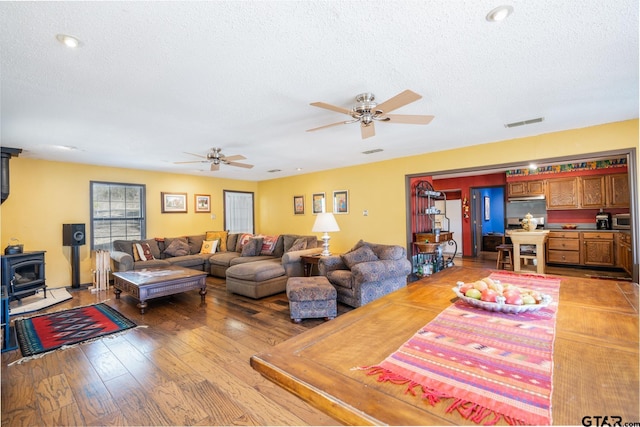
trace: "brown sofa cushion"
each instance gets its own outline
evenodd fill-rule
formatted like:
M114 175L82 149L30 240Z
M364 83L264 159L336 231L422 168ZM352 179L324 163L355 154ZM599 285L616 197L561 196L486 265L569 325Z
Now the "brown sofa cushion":
M241 257L251 257L260 255L261 249L262 249L263 239L261 238L251 238L243 245L241 253Z
M202 246L203 243L205 239L205 235L203 234L204 235L199 235L187 236L187 241L189 245L189 254L199 254L201 250Z
M173 239L163 252L171 257L184 256L189 255L189 244L185 241L181 239Z
M133 250L133 245L136 243L146 243L148 244L152 254L155 259L161 259L161 252L159 248L158 243L155 239L148 239L144 240L116 240L113 242L114 250L116 251L128 253L133 259L134 255Z

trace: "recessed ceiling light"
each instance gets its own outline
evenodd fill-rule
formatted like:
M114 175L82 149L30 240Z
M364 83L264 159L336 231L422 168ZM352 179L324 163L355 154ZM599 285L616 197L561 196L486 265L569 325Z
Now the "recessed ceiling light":
M64 34L56 34L56 39L61 43L70 48L76 48L80 46L81 44L80 40L76 37Z
M508 17L514 10L512 6L508 5L504 5L495 8L489 12L486 16L486 20L490 22L498 22L502 21Z
M531 163L530 165L529 163L529 168L530 170L534 170L537 169L537 165L533 163Z

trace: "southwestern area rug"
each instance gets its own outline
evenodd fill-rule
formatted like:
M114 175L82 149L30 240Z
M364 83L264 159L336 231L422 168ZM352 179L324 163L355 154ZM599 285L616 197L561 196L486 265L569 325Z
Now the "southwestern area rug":
M135 323L104 303L75 308L58 312L40 315L25 319L19 319L14 322L18 343L23 356L22 361L32 357L36 357L61 348L75 345L109 335L115 334L136 327Z
M491 279L552 295L553 302L538 311L515 314L485 311L459 300L442 312L378 365L360 368L377 377L378 381L406 385L406 393L419 396L433 406L447 398L446 413L459 412L464 418L479 424L492 425L502 420L511 425L551 425L551 408L553 349L560 282L557 277L509 273L491 273Z

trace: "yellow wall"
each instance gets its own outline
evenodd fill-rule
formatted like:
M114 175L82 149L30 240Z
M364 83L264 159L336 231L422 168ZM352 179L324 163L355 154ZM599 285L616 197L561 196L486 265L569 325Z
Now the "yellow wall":
M638 147L638 119L623 122L468 147L290 177L259 182L252 182L55 162L35 160L19 157L10 159L11 195L0 207L0 250L5 247L11 237L17 237L27 250L46 250L46 273L48 287L70 286L71 280L70 248L62 246L62 223L86 223L89 235L89 181L103 181L145 184L147 192L147 237L168 237L191 234L200 234L208 230L219 230L223 228L222 190L253 191L256 196L256 231L266 234L293 233L310 235L315 217L311 212L311 194L319 192L326 193L327 211L333 211L332 194L334 190L349 190L350 213L336 216L341 232L331 233L331 249L335 252L345 251L360 239L377 242L405 245L406 223L405 175L487 166L508 163ZM188 192L188 214L160 214L160 193L164 192ZM210 214L194 213L192 196L197 193L212 195L212 212L218 217L212 221ZM88 244L80 249L82 283L91 283L91 259ZM305 215L293 215L293 195L305 195ZM362 216L366 208L369 216Z
M313 193L325 192L327 197L327 212L332 211L332 194L334 190L349 190L350 211L349 215L335 215L341 231L331 234L331 252L346 251L360 239L382 243L406 245L406 214L405 175L410 174L425 174L456 169L475 168L538 159L568 156L638 147L639 136L638 119L622 122L529 137L425 154L380 162L260 182L259 188L261 211L258 221L263 233L276 233L281 230L309 234L316 216L311 214L311 197ZM305 195L305 215L293 215L293 195ZM363 216L364 209L368 210L368 216Z
M87 228L87 239L90 239L90 181L103 181L142 184L146 185L147 199L147 237L171 237L180 235L201 234L208 230L223 230L223 190L256 191L258 183L246 181L230 180L175 174L28 159L23 157L15 157L10 160L10 196L0 207L2 251L12 237L17 238L24 246L25 251L45 250L47 286L54 288L71 285L71 247L62 247L62 223L85 223ZM188 213L161 213L161 192L187 192ZM82 284L90 283L92 266L89 240L86 245L80 247L80 280ZM212 214L217 215L214 221L209 213L194 213L194 194L211 194Z

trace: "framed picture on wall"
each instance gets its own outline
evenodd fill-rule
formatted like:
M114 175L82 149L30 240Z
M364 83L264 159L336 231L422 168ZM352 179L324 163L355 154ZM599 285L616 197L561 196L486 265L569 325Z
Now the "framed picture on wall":
M325 211L325 193L323 192L321 193L314 193L312 196L312 210L313 214L324 213Z
M333 192L333 214L348 214L349 212L348 190L338 190Z
M207 213L211 212L210 195L198 194L194 194L194 208L196 213Z
M187 193L177 193L161 192L161 213L187 213Z
M300 215L304 214L304 196L294 196L293 201L294 199L294 214L296 215Z
M489 221L490 219L490 198L486 196L484 198L484 219L485 221Z

